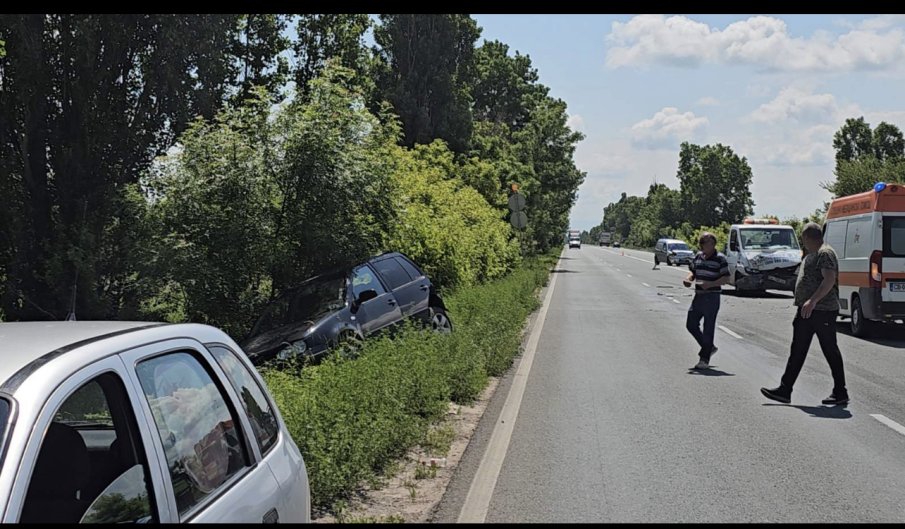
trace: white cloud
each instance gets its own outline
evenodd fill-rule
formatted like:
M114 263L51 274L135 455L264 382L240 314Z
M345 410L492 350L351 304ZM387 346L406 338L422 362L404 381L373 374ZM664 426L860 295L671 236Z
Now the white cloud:
M720 106L721 102L717 98L710 96L706 96L699 99L696 103L696 105L701 106Z
M826 93L815 93L812 89L801 86L789 86L782 89L774 99L764 104L744 118L744 121L760 123L776 123L789 120L799 124L842 124L846 118L861 115L861 110L857 104L840 104L832 94Z
M757 16L730 24L721 30L683 16L642 15L625 22L614 22L607 39L610 44L606 59L607 65L612 68L637 65L664 64L678 66L695 66L705 63L722 64L749 64L772 70L797 71L824 71L887 70L896 68L905 62L905 31L892 25L899 19L877 21L855 29L837 37L824 31L816 32L809 38L791 37L784 21L775 17Z
M651 118L637 123L631 128L633 146L649 149L671 148L676 150L681 142L698 137L699 133L708 123L708 119L704 117L698 117L692 112L679 113L678 109L674 107L665 107Z
M567 126L576 131L584 131L584 120L582 116L577 114L575 115L570 115L567 121Z

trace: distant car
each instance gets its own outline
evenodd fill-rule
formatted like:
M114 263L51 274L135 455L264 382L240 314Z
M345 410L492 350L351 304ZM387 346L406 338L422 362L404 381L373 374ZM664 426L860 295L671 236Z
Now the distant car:
M570 239L569 240L569 248L576 248L580 249L581 245L581 243L580 239L572 238Z
M684 241L672 239L661 239L656 243L654 255L655 265L659 265L660 262L664 262L668 265L678 265L689 264L694 257L694 253L687 245Z
M397 252L390 252L351 267L337 270L308 279L267 306L242 343L242 347L255 366L273 360L285 360L296 357L307 357L316 360L342 343L355 347L365 338L398 325L407 319L412 318L439 332L451 332L453 327L444 303L426 274L406 256Z
M305 464L259 374L229 336L214 327L195 324L152 324L140 322L69 322L0 323L0 497L0 520L4 523L47 523L310 522L310 491Z
M612 247L617 248L621 247L621 246L620 242L616 241L615 240L612 244Z

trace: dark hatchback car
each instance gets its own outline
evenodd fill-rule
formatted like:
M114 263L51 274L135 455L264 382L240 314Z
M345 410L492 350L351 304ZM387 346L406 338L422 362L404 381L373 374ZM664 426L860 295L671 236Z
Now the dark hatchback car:
M428 277L406 256L396 251L375 257L362 264L313 277L269 304L241 345L253 364L258 365L273 360L285 360L300 356L306 356L316 360L339 344L355 344L367 336L395 327L408 318L415 318L439 332L452 332L452 325L443 302Z

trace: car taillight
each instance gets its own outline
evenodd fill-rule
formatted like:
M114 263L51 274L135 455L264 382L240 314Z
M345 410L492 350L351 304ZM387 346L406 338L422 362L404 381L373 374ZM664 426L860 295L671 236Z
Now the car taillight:
M872 253L870 257L870 275L869 282L871 288L881 288L882 270L882 252L877 250Z

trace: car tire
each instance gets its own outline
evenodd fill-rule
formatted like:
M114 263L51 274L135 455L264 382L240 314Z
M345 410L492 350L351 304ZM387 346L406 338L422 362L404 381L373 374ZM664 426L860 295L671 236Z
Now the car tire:
M868 336L870 329L870 322L864 318L863 311L859 297L854 297L852 301L851 330L852 334L857 337L864 337Z
M445 310L439 307L429 307L429 323L431 330L443 334L447 334L453 331L453 325Z
M666 260L666 264L669 266L673 266L674 263L673 262L670 256L667 256Z

